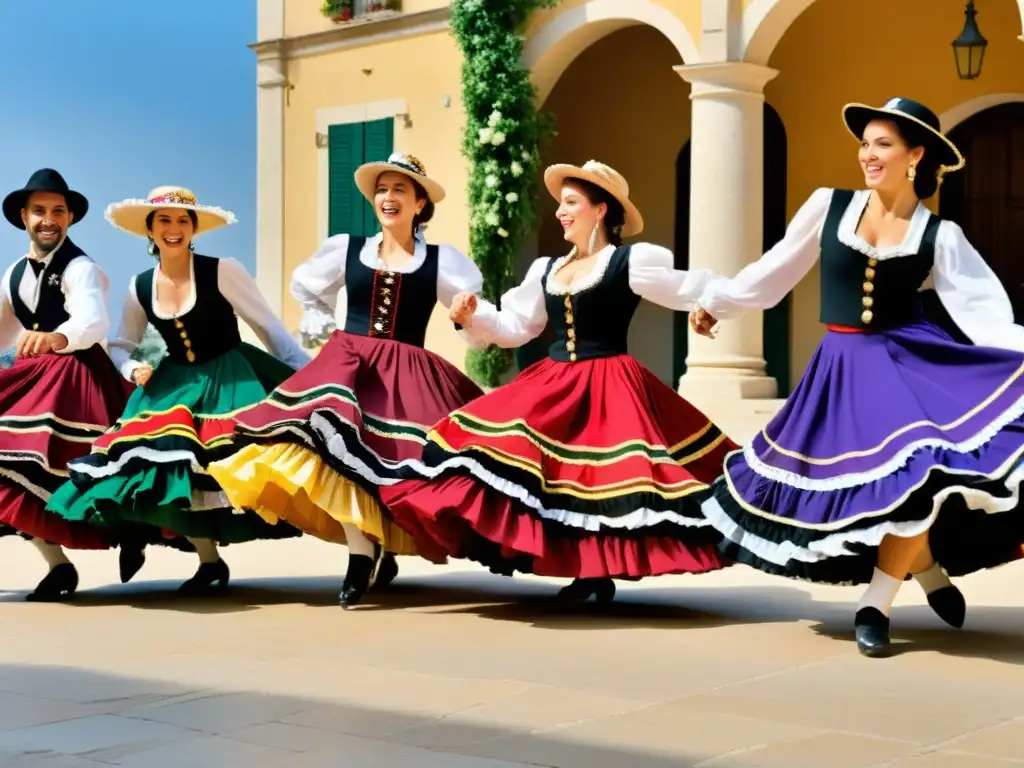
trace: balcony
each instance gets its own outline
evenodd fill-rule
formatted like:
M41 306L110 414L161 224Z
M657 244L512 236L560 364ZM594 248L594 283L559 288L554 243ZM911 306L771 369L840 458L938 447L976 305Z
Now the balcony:
M325 0L320 12L336 24L356 24L379 20L392 17L401 13L401 0Z

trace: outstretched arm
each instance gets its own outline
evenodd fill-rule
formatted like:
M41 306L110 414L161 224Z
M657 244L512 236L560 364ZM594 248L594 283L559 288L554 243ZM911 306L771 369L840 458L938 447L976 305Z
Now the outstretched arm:
M463 326L462 333L470 345L476 348L484 348L491 344L506 348L514 348L524 345L541 334L547 324L547 318L542 281L548 262L548 258L540 258L532 264L521 284L509 290L502 296L500 311L493 303L477 298L468 292L457 294L452 301L453 311L452 320Z

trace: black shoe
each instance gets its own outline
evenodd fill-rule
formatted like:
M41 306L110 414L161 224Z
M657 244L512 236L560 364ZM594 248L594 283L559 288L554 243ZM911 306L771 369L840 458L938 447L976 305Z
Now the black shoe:
M928 603L936 614L945 622L955 628L962 628L965 622L966 608L965 598L960 590L954 584L939 589L927 595Z
M54 567L39 583L33 592L26 596L26 601L33 602L56 602L71 598L76 591L79 581L79 576L73 564L69 563L63 563Z
M128 583L138 572L144 564L146 559L145 551L144 547L139 547L132 545L125 546L123 544L119 549L119 572L121 583Z
M586 602L592 595L600 603L610 603L614 598L616 591L615 582L609 578L583 578L574 580L571 584L559 591L557 598L567 602Z
M356 555L350 555L346 576L339 597L339 602L342 608L346 610L358 604L371 585L372 577L382 550L378 544L374 544L374 556Z
M186 596L206 596L226 592L231 574L225 560L219 559L212 563L201 563L196 573L179 587L178 594Z
M890 620L876 608L870 607L858 610L855 616L855 633L858 649L862 655L874 658L886 657L891 655L891 646L889 634Z
M399 573L399 568L394 554L390 553L385 553L378 563L377 572L372 585L374 589L380 589L385 588L392 583Z

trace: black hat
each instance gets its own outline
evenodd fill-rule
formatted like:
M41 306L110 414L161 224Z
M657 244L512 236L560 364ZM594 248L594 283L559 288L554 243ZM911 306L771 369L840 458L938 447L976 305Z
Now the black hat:
M934 153L932 157L938 157L941 173L959 170L965 165L964 158L954 144L942 134L939 118L928 108L922 104L908 99L896 97L889 100L883 106L878 108L856 103L846 105L843 109L843 118L849 130L859 140L863 137L863 133L869 121L877 119L887 119L909 128L923 139L926 151Z
M64 178L56 170L45 168L33 173L26 185L6 196L2 204L4 217L17 229L25 229L20 213L25 207L29 196L34 192L51 192L63 195L72 218L72 225L85 217L89 207L87 199L77 191L70 190Z

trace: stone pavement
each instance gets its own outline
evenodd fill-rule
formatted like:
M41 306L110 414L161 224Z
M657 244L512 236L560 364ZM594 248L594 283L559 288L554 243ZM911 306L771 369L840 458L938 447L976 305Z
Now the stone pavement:
M258 543L224 549L237 584L228 598L206 601L176 600L172 589L195 569L193 557L154 549L136 584L116 585L116 557L107 553L76 553L84 589L75 605L34 605L21 601L44 568L29 544L8 537L0 540L0 606L0 765L4 768L234 768L402 767L437 768L724 766L966 768L1024 767L1023 568L1013 566L961 580L970 605L967 630L948 630L927 610L916 584L906 584L894 614L894 636L905 642L905 653L888 660L860 659L850 639L854 589L810 587L736 568L703 577L662 578L622 587L614 606L559 612L549 601L555 585L536 578L503 579L464 564L441 569L404 558L398 582L380 599L345 613L334 603L345 551L313 540Z

